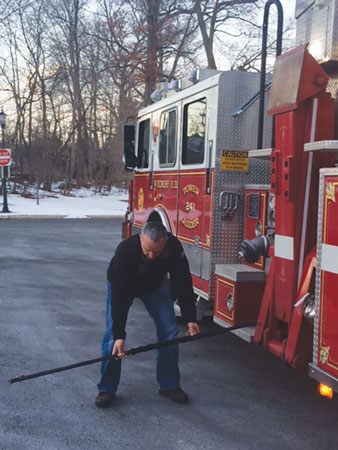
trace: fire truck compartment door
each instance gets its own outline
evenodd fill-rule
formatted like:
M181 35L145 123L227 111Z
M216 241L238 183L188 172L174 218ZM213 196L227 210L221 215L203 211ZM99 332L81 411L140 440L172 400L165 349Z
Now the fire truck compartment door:
M313 343L317 351L315 361L321 369L338 379L338 331L337 327L338 313L337 287L338 283L338 230L337 226L338 216L338 168L322 169L321 174L320 200L319 211L319 223L321 226L318 232L317 254L319 270L316 276L316 292L317 318L315 324L315 335L318 341Z

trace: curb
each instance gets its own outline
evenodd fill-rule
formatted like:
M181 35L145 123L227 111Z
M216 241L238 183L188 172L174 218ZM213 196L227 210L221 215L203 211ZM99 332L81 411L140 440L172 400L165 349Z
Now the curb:
M54 216L49 215L43 216L45 215L33 216L28 216L21 215L23 216L17 216L13 215L13 216L6 215L2 216L0 214L0 220L25 220L46 219L66 219L70 220L75 219L116 219L118 218L123 219L125 215L111 215L113 216L105 215L89 215L82 217L69 217L66 215L52 215Z

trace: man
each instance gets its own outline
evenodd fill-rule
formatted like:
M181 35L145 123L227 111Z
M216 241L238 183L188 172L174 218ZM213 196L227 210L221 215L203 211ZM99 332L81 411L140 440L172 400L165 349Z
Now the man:
M180 306L183 318L187 324L188 329L186 334L192 336L200 332L196 319L195 297L192 286L192 281L187 260L179 240L167 231L165 227L159 222L149 222L144 225L140 235L134 235L120 243L110 263L107 274L108 282L108 289L106 319L106 330L102 345L102 356L116 355L119 359L104 361L101 367L101 379L98 385L99 392L95 401L97 407L107 407L111 405L120 380L121 366L121 359L125 357L125 327L128 311L134 297L140 297L156 325L158 341L163 342L177 338L177 327L172 297L169 290L167 279L168 271ZM184 403L188 402L188 396L180 387L179 382L178 353L178 344L158 349L157 368L157 380L159 387L159 393L179 403Z

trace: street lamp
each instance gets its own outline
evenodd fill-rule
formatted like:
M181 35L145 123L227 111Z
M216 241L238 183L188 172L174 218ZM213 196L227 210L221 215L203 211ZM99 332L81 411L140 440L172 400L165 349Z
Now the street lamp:
M3 111L3 109L0 113L0 125L4 133L4 129L6 125L6 115ZM3 140L2 145L4 145L4 134L2 137Z
M7 198L6 179L7 172L7 167L6 165L6 170L4 166L3 169L2 189L3 193L3 206L2 213L8 213L10 212L8 208ZM5 142L4 135L4 131L6 124L6 115L2 110L0 113L0 124L2 131L2 148L4 148Z

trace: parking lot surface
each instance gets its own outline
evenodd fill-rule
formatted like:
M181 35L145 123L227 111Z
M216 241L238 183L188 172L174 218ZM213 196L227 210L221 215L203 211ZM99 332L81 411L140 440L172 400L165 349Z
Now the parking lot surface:
M271 355L231 334L180 345L180 364L182 385L192 400L186 405L179 405L158 394L155 378L156 352L142 353L123 361L122 380L113 408L104 410L96 408L94 402L99 374L99 364L93 365L13 384L7 383L10 378L99 357L105 318L106 271L110 259L120 239L121 219L58 220L0 220L0 298L1 303L0 326L0 399L0 450L113 450L118 449L151 450L322 450L338 448L338 404L336 399L328 400L317 395L316 383L305 374L298 374ZM147 344L156 341L152 322L140 301L136 299L129 313L126 348ZM209 319L200 324L203 332L217 328ZM179 322L180 336L185 333L185 326Z

